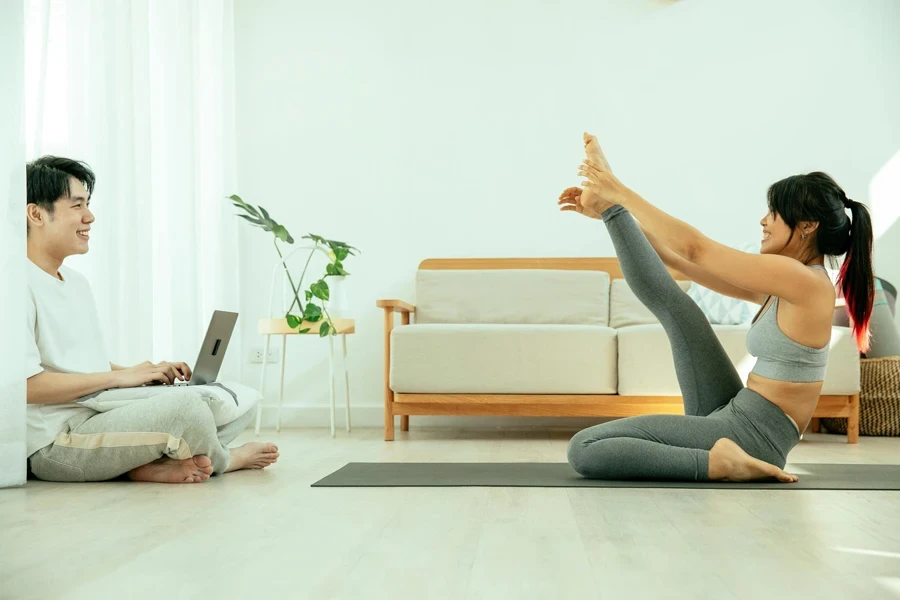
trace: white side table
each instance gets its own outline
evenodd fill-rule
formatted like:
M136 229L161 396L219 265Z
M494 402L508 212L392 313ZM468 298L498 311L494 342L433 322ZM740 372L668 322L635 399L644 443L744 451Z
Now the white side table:
M282 339L281 366L279 393L277 407L277 422L276 431L280 432L281 422L281 410L283 405L287 339L288 335L310 335L319 336L319 329L321 322L314 323L304 322L296 329L289 328L286 318L261 318L258 327L259 333L265 336L265 343L264 358L260 380L260 388L263 398L258 405L256 418L255 433L259 435L263 404L265 397L265 381L267 360L272 335L280 335ZM345 386L345 415L347 432L351 432L350 417L350 403L349 376L347 366L347 335L355 334L355 319L333 319L337 334L341 337ZM335 436L335 395L334 336L328 334L329 349L330 398L331 436ZM297 329L302 329L309 327L310 331L303 334L298 334Z

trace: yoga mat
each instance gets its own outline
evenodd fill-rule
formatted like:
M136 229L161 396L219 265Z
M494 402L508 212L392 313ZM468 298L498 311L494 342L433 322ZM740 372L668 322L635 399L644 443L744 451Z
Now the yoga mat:
M900 490L900 465L826 464L788 464L787 471L798 475L800 481L789 484L767 481L739 483L666 481L603 481L583 478L565 463L387 463L352 462L313 484L312 487L562 487L730 489L803 490Z

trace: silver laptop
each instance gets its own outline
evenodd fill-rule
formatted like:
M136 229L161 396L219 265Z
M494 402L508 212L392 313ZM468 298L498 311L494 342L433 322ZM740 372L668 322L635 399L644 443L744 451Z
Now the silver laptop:
M205 337L200 349L197 360L192 372L192 376L189 382L176 381L175 385L187 386L202 385L214 382L218 376L224 357L238 317L239 313L215 310L213 314Z

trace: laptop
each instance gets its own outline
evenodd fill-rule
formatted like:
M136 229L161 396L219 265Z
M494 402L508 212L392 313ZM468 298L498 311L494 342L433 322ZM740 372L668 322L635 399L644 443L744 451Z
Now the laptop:
M180 386L204 385L214 382L218 376L224 357L238 317L238 313L216 310L213 314L189 382L177 381L173 385Z

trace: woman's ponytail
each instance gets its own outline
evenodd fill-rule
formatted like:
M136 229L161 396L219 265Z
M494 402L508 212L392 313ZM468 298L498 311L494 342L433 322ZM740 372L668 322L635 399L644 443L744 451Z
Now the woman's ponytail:
M867 207L861 203L846 198L844 204L851 212L850 244L838 276L837 285L842 292L853 327L853 332L859 351L864 353L868 351L870 343L869 326L875 292L872 254L873 250L873 232L871 220Z

